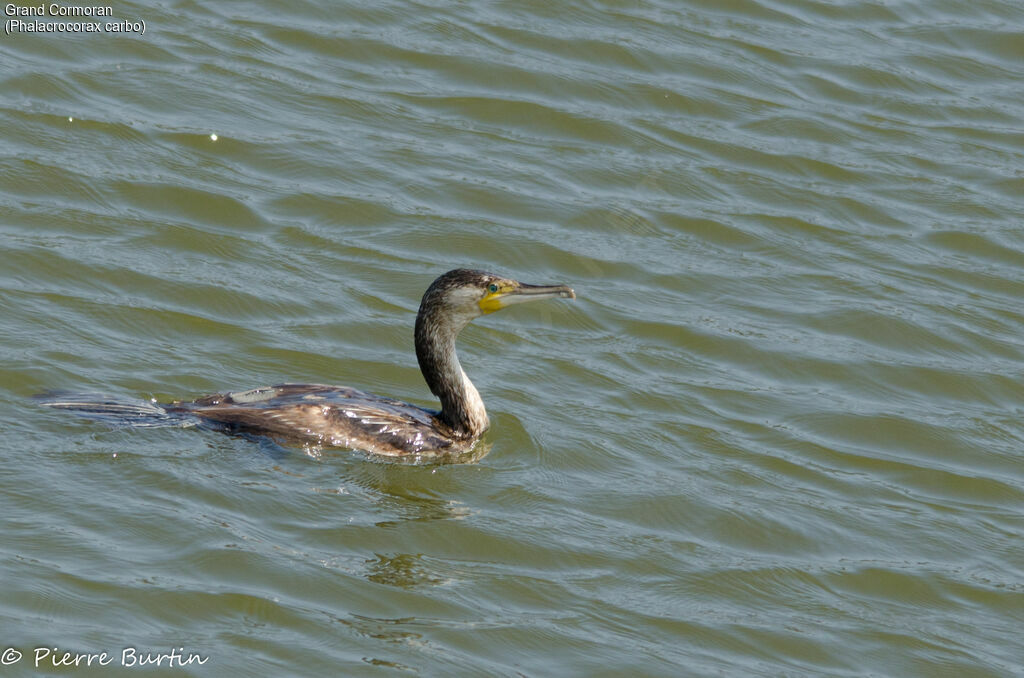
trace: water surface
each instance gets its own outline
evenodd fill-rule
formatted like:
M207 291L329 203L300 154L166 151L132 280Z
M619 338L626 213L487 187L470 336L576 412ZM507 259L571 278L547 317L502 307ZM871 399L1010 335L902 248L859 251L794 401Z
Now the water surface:
M194 653L209 659L167 675L1004 676L1024 674L1023 426L1024 102L1024 11L1016 2L691 2L308 3L114 4L114 18L145 19L145 35L12 34L0 41L0 577L0 645L25 653L11 675L32 675L32 651ZM410 467L374 463L343 450L310 455L189 429L115 431L35 407L29 396L55 387L166 399L289 381L338 383L431 405L412 352L412 324L421 293L436 275L457 265L489 269L530 282L573 284L578 300L517 308L480 320L463 334L459 355L490 408L489 454L475 465Z

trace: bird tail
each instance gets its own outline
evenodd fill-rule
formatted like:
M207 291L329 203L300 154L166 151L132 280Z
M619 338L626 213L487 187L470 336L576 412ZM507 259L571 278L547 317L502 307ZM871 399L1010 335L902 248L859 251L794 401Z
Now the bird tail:
M170 410L153 402L94 393L57 392L44 393L34 397L41 406L68 411L80 416L99 421L111 427L186 427L196 425L197 419L180 410Z

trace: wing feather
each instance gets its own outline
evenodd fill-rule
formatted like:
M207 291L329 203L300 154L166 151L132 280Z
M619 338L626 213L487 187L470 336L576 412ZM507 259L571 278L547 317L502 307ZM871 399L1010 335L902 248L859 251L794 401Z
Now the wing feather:
M426 450L451 448L453 441L432 412L394 399L378 396L347 387L303 384L283 384L251 390L212 395L180 406L212 424L293 441L359 449L390 456L401 456Z

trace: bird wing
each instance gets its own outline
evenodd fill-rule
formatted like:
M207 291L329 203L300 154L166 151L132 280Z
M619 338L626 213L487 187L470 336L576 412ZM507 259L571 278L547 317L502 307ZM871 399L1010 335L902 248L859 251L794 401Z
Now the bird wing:
M350 387L302 384L283 384L244 391L211 395L181 406L210 423L221 424L249 432L268 435L291 442L305 442L360 449L387 455L408 454L427 447L443 448L452 444L449 437L441 435L433 412L393 399L374 395Z

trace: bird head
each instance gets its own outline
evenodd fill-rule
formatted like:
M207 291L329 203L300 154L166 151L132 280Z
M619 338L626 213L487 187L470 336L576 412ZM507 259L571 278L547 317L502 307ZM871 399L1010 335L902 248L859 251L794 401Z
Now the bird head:
M433 282L424 295L421 304L421 312L428 309L441 311L458 325L463 326L476 317L494 312L515 304L552 298L575 298L574 289L564 285L530 285L479 270L455 269L442 274Z

